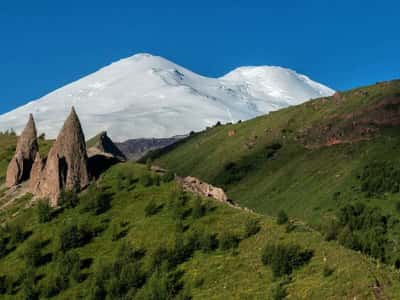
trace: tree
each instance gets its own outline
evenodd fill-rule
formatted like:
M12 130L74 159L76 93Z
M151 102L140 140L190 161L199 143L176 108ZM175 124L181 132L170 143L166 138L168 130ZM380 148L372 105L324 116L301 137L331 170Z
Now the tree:
M24 259L27 266L30 267L36 267L40 265L42 260L41 249L41 242L37 240L31 240L27 245L27 246L23 254Z
M248 219L245 224L244 237L247 238L248 238L256 234L260 231L261 228L259 224L258 220L254 219Z
M46 223L50 221L52 217L52 209L50 205L48 200L47 199L45 200L39 200L36 210L39 223Z
M277 224L282 225L282 224L286 224L287 223L289 219L288 216L284 210L280 210L278 213L277 218Z

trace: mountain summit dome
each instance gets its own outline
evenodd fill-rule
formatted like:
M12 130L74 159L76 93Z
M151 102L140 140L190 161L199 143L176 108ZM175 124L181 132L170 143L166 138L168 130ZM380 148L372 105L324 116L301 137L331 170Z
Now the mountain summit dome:
M63 118L74 105L79 112L83 128L88 138L106 130L111 138L117 142L133 138L148 137L160 138L173 136L201 130L218 122L234 122L238 120L246 120L291 105L298 104L313 98L331 95L334 91L306 77L288 69L276 67L245 67L239 68L220 78L210 78L199 75L159 56L141 53L118 61L59 89L41 98L0 116L0 131L13 128L18 134L24 128L26 115L33 113L36 119L38 131L45 134L49 138L55 138L62 126Z

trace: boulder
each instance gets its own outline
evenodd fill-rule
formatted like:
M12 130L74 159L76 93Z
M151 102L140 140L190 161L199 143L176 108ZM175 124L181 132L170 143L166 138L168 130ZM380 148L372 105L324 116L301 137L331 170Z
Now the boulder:
M38 152L37 132L35 123L32 115L30 115L29 120L26 126L18 140L15 154L8 166L6 177L6 183L7 187L12 187L17 185L29 179L30 174L33 163Z

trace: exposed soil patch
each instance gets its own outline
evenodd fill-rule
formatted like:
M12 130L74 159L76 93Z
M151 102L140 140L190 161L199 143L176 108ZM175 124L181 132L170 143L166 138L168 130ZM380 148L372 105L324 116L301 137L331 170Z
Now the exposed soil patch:
M305 130L299 140L308 148L316 148L325 146L329 146L346 143L352 143L370 139L378 135L383 128L400 126L400 94L392 97L386 98L370 106L353 113L339 115L335 115L325 120L323 124Z

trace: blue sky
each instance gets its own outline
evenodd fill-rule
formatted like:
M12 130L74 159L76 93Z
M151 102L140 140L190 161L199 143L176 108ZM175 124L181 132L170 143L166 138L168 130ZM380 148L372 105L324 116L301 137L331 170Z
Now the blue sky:
M400 8L398 1L343 0L321 1L312 0L252 1L207 1L127 1L55 0L25 1L14 0L0 2L0 113L10 110L94 71L116 60L140 52L147 52L163 56L198 73L209 76L220 76L236 67L244 65L278 65L291 68L335 89L344 89L400 77L400 25L398 17Z

